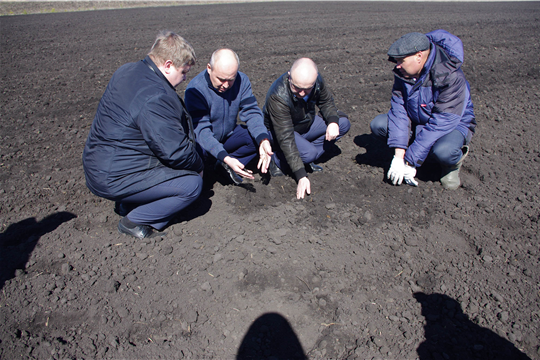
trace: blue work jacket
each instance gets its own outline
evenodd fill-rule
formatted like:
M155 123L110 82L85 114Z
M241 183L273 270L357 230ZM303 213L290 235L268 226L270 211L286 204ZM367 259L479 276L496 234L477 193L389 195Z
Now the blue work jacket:
M465 139L465 143L469 142L474 132L476 124L470 92L470 87L461 68L464 58L463 46L461 40L457 37L444 30L436 30L426 34L430 41L430 53L418 79L410 79L404 78L398 69L394 68L395 79L392 92L391 108L388 114L388 130L389 134L388 143L389 147L406 149L405 160L416 167L422 165L433 145L438 139L456 129L461 132ZM415 139L410 143L410 138Z
M125 64L114 73L98 106L83 153L83 163L87 185L94 194L108 199L115 200L143 191L163 182L188 174L196 174L203 170L203 161L197 150L191 119L175 89L148 56L144 60L134 63Z

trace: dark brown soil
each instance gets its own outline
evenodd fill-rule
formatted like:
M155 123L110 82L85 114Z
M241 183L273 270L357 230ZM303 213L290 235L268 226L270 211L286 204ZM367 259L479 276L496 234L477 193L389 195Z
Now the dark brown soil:
M1 17L0 182L0 359L204 359L279 359L308 357L314 359L540 359L540 266L539 236L540 158L539 3L291 2L166 7ZM122 64L144 58L159 29L175 30L191 42L200 58L189 77L202 70L213 49L230 46L240 54L241 70L249 75L261 106L269 85L300 56L312 57L334 92L337 105L350 116L352 128L323 163L324 172L311 175L313 194L304 201L296 200L292 178L265 179L258 175L251 184L236 188L209 174L205 191L198 202L176 220L164 236L141 241L119 234L112 203L92 195L86 188L80 157L97 104L113 72ZM369 135L369 122L378 114L387 111L393 79L385 51L396 38L410 31L426 32L442 27L462 38L466 52L464 70L471 85L478 125L471 152L462 169L462 187L452 192L441 189L436 168L421 168L418 188L388 185L384 177L391 157Z

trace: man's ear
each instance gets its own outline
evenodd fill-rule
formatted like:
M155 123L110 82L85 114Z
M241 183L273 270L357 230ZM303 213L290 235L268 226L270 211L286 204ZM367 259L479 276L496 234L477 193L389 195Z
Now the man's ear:
M171 61L173 60L166 60L163 65L163 67L166 73L168 74L170 71L172 66L174 66L173 62Z
M207 71L210 72L211 72L212 69L210 64L208 62L207 67Z

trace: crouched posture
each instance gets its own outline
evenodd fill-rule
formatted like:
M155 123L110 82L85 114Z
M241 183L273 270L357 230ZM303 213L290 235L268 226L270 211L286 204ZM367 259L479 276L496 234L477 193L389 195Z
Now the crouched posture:
M311 192L310 184L304 164L308 164L312 171L323 171L322 167L314 163L325 151L327 146L343 137L350 130L350 123L346 115L337 110L332 96L322 77L318 72L317 66L311 59L301 58L294 62L289 72L285 73L272 84L267 94L263 111L265 124L268 128L274 144L275 153L272 157L269 169L272 176L283 175L281 169L290 169L297 181L297 199L303 198ZM319 115L315 111L319 108Z
M463 44L459 38L443 30L437 30L427 34L415 33L406 34L392 44L388 52L389 60L397 64L394 69L394 80L390 111L386 114L379 115L371 123L372 134L382 138L387 138L388 147L396 149L387 177L395 184L399 184L403 181L417 187L416 168L421 166L428 157L440 163L442 167L441 182L446 189L456 189L460 186L459 169L469 150L468 146L476 126L469 85L461 68L464 58Z
M99 104L83 153L83 162L87 186L96 195L116 202L116 211L123 216L118 225L119 231L139 238L151 236L153 229L162 230L176 214L197 199L202 189L202 179L203 161L196 148L192 122L174 88L186 79L186 74L195 62L195 54L192 47L181 37L171 32L164 32L158 36L148 56L139 62L126 64L119 68L112 77Z
M262 113L252 92L251 84L247 75L239 71L239 60L237 54L230 49L218 49L212 55L206 69L199 74L189 83L185 93L186 106L194 122L197 141L206 155L210 155L217 160L216 165L225 170L226 175L237 185L243 182L243 178L254 179L252 171L247 169L246 165L259 154L258 167L262 173L266 173L272 152L267 131L264 125ZM245 124L237 125L237 118Z

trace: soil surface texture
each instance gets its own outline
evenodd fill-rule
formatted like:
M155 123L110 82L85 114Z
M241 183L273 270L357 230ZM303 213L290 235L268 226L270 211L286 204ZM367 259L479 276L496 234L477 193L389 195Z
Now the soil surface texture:
M540 359L540 253L539 248L540 114L540 3L280 2L162 7L1 17L0 50L2 92L0 107L0 359ZM333 92L337 106L349 115L353 127L322 160L323 173L310 174L312 195L301 201L295 199L295 182L291 177L267 178L257 173L255 180L236 187L207 169L203 196L158 236L141 241L118 233L114 203L92 195L86 186L80 157L98 103L113 72L122 64L143 59L161 28L176 31L193 44L199 59L187 81L204 69L212 51L223 46L237 50L243 71L249 76L261 107L270 84L300 56L314 59ZM455 191L445 191L438 181L440 169L427 165L418 172L419 187L393 186L385 178L392 154L370 136L369 121L388 110L393 78L386 52L392 41L411 31L428 32L441 27L462 38L465 50L464 71L470 83L478 126L461 173L462 186ZM182 97L187 82L177 88Z

